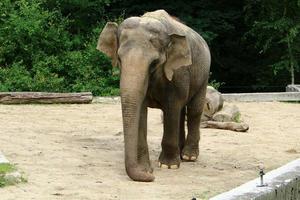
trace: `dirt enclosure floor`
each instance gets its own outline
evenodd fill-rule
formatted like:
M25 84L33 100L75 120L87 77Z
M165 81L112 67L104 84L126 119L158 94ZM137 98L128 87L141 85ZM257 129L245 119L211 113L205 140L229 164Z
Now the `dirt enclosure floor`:
M131 181L125 174L123 156L123 141L120 104L61 105L0 105L0 149L12 163L16 164L19 169L25 173L29 182L0 189L0 200L25 200L29 199L42 200L101 200L120 199L124 200L141 199L150 200L161 199L165 200L202 199L206 199L217 194L228 190L256 177L258 173L258 165L263 164L268 172L300 156L300 104L282 103L236 103L242 113L242 119L250 125L250 130L246 133L239 133L225 130L203 129L200 144L200 156L197 162L183 162L178 170L158 168L157 159L161 149L160 144L162 136L162 125L160 121L160 110L149 109L148 130L148 140L150 151L150 156L154 167L155 183L140 183Z

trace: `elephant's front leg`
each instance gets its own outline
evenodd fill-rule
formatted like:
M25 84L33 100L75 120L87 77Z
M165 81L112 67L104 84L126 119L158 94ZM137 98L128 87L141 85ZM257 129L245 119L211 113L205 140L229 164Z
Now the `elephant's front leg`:
M163 168L175 169L179 167L180 163L180 155L179 140L180 118L181 113L181 109L179 106L173 105L169 105L164 111L164 130L163 137L161 145L162 145L162 151L159 157L159 166Z
M145 171L152 173L153 172L153 168L151 167L151 163L150 163L148 147L147 140L147 107L145 103L144 103L141 108L140 118L139 125L138 145L138 162L140 165L141 166L145 168Z

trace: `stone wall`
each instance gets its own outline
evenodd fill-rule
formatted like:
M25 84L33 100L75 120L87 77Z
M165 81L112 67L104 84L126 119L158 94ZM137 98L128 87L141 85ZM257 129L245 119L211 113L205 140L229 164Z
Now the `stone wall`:
M300 159L297 159L283 166L272 171L267 173L264 177L264 183L267 185L263 187L258 187L260 184L260 178L255 179L240 186L229 191L216 196L209 200L300 200Z

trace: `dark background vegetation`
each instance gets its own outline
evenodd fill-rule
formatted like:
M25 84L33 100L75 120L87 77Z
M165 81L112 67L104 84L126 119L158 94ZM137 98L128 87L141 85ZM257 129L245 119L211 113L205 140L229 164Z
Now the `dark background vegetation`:
M284 91L286 85L291 83L293 78L295 83L300 83L300 76L298 63L300 59L300 0L206 0L172 1L100 0L0 0L0 91L34 91L67 92L92 91L94 95L117 95L119 77L112 67L108 58L95 49L98 36L107 21L121 21L128 16L141 15L145 12L163 8L172 15L177 17L201 34L209 44L212 55L212 61L210 82L224 92Z

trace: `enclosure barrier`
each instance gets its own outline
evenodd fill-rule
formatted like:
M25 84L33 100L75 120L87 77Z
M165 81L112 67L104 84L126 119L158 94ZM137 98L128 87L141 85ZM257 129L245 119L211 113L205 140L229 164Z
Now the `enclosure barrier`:
M15 104L38 103L46 104L59 103L120 103L120 97L116 96L117 97L93 97L91 92L73 93L58 93L36 92L0 92L0 104ZM251 102L257 102L280 101L300 101L300 92L279 92L277 93L223 93L222 95L225 101L232 102L232 101Z
M300 92L280 92L276 93L222 93L222 97L223 97L225 101L230 102L234 101L249 102L262 102L283 101L300 101ZM120 97L94 97L93 99L93 103L120 103Z
M266 174L263 179L265 186L260 187L261 183L261 179L259 178L255 179L240 186L229 191L216 196L209 200L300 200L300 158L289 163Z
M231 102L232 101L251 102L261 102L280 101L300 101L300 92L278 92L276 93L234 93L230 94L222 93L222 95L225 101Z

